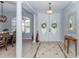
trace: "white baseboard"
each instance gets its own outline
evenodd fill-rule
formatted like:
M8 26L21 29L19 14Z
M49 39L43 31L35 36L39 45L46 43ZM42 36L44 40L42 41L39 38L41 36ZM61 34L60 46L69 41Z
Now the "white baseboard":
M35 39L34 38L33 43L36 43Z

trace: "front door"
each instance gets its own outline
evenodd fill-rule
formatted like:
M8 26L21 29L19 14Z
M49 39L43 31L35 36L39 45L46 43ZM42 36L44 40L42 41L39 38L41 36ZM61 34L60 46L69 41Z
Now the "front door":
M60 39L59 36L60 38L59 33L59 27L60 23L59 25L60 18L59 14L54 14L49 16L49 22L50 20L49 25L49 30L48 35L49 33L48 38L49 36L49 41L57 41Z
M49 16L46 14L41 14L43 15L39 14L38 15L38 24L39 36L39 40L42 41L58 41L60 38L60 15L58 14L54 14L50 16Z

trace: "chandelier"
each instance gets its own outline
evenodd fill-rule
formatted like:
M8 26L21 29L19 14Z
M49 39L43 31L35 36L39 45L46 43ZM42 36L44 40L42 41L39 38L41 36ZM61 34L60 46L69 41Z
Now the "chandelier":
M7 17L3 15L3 3L5 2L1 1L0 0L1 6L1 13L0 18L0 22L6 22L7 18Z
M52 13L51 3L49 3L48 15L51 15Z

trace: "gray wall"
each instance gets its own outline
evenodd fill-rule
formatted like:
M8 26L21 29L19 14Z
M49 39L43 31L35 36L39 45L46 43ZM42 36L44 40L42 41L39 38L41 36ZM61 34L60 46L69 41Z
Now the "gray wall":
M14 5L8 2L9 3L5 2L5 4L4 4L4 15L6 15L7 16L7 21L5 23L2 23L0 22L0 31L2 31L3 29L8 28L10 32L11 31L11 20L12 20L12 18L15 18L16 17L16 4ZM22 14L24 17L27 17L30 18L31 21L31 33L28 34L25 34L23 33L23 39L27 37L27 38L31 38L32 37L32 33L33 33L33 23L34 21L33 21L33 15L32 15L32 12L31 9L28 6L27 4L23 2L23 4L22 4L22 8L25 8L26 10L22 9ZM28 10L26 11L26 10ZM28 11L30 11L28 12ZM10 7L10 8L9 8ZM19 10L19 9L18 9Z
M63 23L64 23L63 28L64 35L66 35L68 33L67 29L68 29L66 21L68 20L68 15L73 12L76 12L76 17L78 17L74 20L76 20L76 32L78 33L74 34L76 33L71 34L73 35L77 38L78 42L78 49L79 47L79 2L75 2L71 3L70 5L67 6L69 7L67 7L63 10L63 14L62 12L64 18L62 19L64 20ZM72 51L74 49L72 45L71 44ZM78 52L79 54L79 49Z
M6 12L3 14L7 16L7 21L4 23L0 22L0 31L2 31L4 29L9 29L10 33L11 31L11 24L12 26L11 22L12 18L15 18L16 16L16 12L15 11L11 12L7 11L9 12ZM26 11L23 9L22 12L24 13L22 13L24 17L26 17L30 18L31 22L31 33L27 34L24 34L23 32L23 39L27 38L31 38L32 37L33 29L33 16L30 12Z
M76 23L77 34L73 33L73 35L75 35L78 39L78 30L79 32L78 27L79 23L78 25L79 17L78 18L79 13L79 4L77 3L72 3L72 4L65 8L63 13L64 17L64 27L63 25L64 31L64 35L68 33L67 28L68 30L67 25L67 23L66 23L68 19L68 15L71 13L76 12L76 17L77 17L76 21L77 25Z
M7 21L4 23L0 22L0 31L2 31L4 29L9 29L10 32L11 30L11 22L12 18L16 17L16 12L6 12L5 14L7 17Z

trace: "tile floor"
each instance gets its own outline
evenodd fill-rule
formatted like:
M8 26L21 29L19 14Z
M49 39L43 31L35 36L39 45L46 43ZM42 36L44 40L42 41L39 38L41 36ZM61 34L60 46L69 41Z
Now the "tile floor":
M69 53L65 52L68 50L64 49L64 46L62 42L59 42L58 45L60 46L63 51L63 52L67 58L79 58L79 50L77 48L77 56L75 56L75 50L71 49L69 49Z
M0 58L15 58L16 56L16 47L14 46L13 48L10 44L7 49L8 49L7 52L4 48L0 48Z
M72 57L70 58L75 57L74 54L74 52L73 54L71 50L68 55L66 52L66 50L64 50L63 45L63 43L61 42L42 42L36 43L32 43L32 41L28 40L23 40L23 52L22 50L23 54L22 52L23 58L59 58ZM0 47L0 58L15 58L16 56L16 47L8 46L8 50L7 51L3 48L1 49Z
M30 40L26 41L28 40L24 40L23 43L23 52L22 50L23 54L22 53L23 57L28 58L33 58L36 52L39 45L39 43L32 43L32 41Z
M41 43L40 44L39 49L37 53L36 58L65 58L65 57L61 50L57 44L56 42L51 43L53 42L43 42Z

